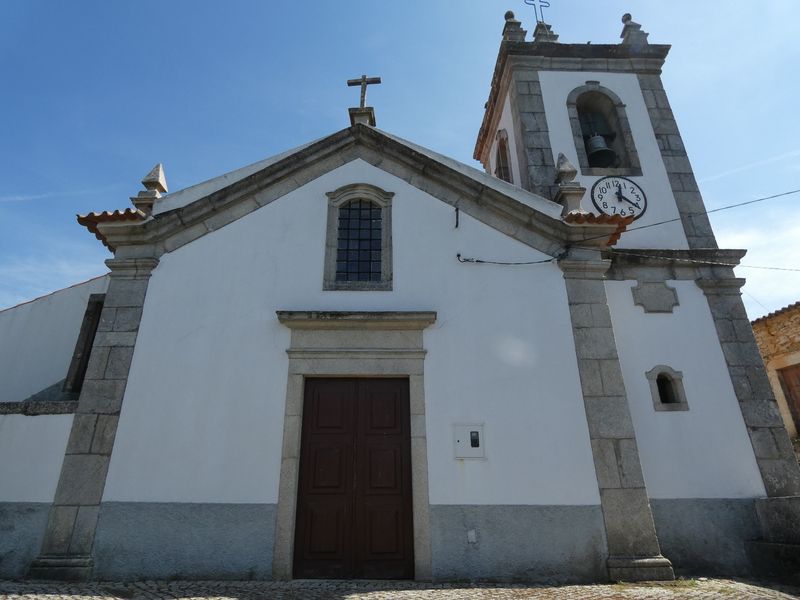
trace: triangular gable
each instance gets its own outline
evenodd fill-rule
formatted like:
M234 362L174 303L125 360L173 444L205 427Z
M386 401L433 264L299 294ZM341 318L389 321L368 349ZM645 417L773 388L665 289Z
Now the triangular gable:
M627 223L624 219L605 219L570 223L561 219L561 206L451 159L366 125L357 124L310 144L186 189L161 199L177 206L135 222L96 218L98 213L78 218L81 223L91 221L99 237L110 247L140 246L135 255L146 253L156 256L175 249L246 215L336 168L358 158L401 179L434 197L461 210L470 216L550 256L559 256L570 244L587 241L600 247L614 242Z

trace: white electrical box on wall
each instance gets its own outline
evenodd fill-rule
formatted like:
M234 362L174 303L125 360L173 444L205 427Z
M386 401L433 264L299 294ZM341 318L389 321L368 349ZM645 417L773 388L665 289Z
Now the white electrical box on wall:
M454 438L453 436L455 459L480 459L485 458L485 446L484 425L482 424L454 424Z

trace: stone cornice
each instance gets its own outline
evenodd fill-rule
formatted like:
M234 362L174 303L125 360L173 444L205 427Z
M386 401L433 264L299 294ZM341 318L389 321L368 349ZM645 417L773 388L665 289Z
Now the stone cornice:
M66 414L71 414L76 412L78 400L26 400L21 402L0 402L0 415L15 414L30 416Z
M563 259L558 261L558 265L561 269L565 279L604 279L606 273L611 265L611 261L602 259L590 259L586 260L576 259Z
M119 256L142 259L149 255L155 258L220 228L273 201L337 167L359 158L406 181L411 185L459 209L476 219L550 256L559 256L567 244L580 244L583 240L615 235L616 225L569 224L524 204L475 178L374 129L363 125L356 125L325 138L249 176L188 205L135 224L99 224L100 231L118 251Z
M711 294L722 294L739 295L746 281L744 278L715 279L711 278L700 278L696 280L697 285L703 290L706 295Z
M291 329L324 330L422 330L433 324L436 320L438 314L434 311L318 311L277 311L276 315L280 323Z

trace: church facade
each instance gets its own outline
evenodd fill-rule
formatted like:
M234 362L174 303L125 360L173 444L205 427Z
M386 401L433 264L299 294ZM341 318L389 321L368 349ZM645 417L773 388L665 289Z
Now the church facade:
M75 579L196 578L383 578L581 581L672 579L676 573L777 574L798 564L800 473L758 352L733 271L744 251L718 249L659 74L670 46L652 44L627 14L620 45L561 44L550 26L537 22L532 41L509 12L474 157L484 166L484 173L376 128L372 108L350 109L351 126L329 137L171 194L159 165L146 178L132 208L80 216L79 221L114 253L106 276L0 313L0 452L4 457L0 475L0 576Z

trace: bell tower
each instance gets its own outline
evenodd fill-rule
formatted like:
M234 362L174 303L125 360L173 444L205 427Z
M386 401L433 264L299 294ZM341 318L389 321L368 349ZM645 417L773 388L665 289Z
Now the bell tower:
M624 15L620 44L562 44L550 24L538 21L529 42L521 23L510 10L505 16L505 24L486 109L474 151L474 158L482 163L488 173L551 200L556 199L556 166L560 153L577 168L577 180L587 191L580 203L585 212L632 216L636 219L618 245L622 247L677 249L717 248L699 190L660 77L670 46L649 43L648 36L629 14ZM639 226L666 223L638 231Z

